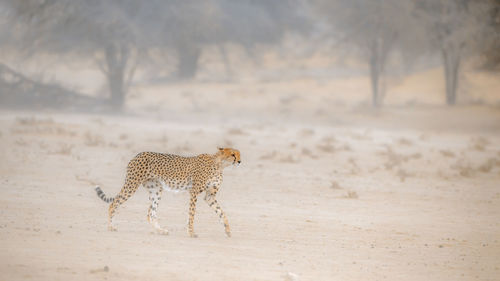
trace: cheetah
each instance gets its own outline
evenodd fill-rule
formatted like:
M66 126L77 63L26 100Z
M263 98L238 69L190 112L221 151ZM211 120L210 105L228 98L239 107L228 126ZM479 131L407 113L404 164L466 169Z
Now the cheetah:
M168 230L159 225L156 213L161 196L162 191L189 191L190 197L188 228L188 236L197 237L193 229L194 218L197 198L200 193L205 192L204 199L219 217L224 226L227 237L231 236L229 224L226 216L215 197L220 187L223 177L223 168L241 163L240 154L238 150L230 148L219 148L215 154L202 154L192 157L185 157L177 155L152 152L142 152L137 155L129 162L124 185L120 192L114 198L106 196L98 185L95 189L98 195L104 202L110 203L108 214L108 230L117 231L113 224L113 217L118 207L133 195L141 184L149 191L150 206L147 215L147 219L157 232L161 234L168 234Z

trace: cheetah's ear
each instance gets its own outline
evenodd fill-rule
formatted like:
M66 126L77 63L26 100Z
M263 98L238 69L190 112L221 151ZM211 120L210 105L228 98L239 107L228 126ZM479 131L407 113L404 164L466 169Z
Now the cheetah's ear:
M221 147L218 147L219 152L220 151L223 151L225 149Z

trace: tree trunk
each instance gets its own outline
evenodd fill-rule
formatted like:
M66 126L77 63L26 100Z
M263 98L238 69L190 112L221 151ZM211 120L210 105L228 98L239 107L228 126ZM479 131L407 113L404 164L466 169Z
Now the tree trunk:
M372 94L372 106L377 108L380 104L381 89L380 84L380 78L382 70L382 58L380 49L381 47L378 40L374 40L371 47L370 52L370 71Z
M372 106L377 108L378 104L379 84L379 73L377 69L378 69L378 62L376 57L373 53L372 56L370 60L370 72L372 91Z
M177 74L178 78L183 79L191 79L195 77L198 67L198 63L201 52L200 48L192 44L186 43L188 44L180 44L177 46L178 60L178 65Z
M121 109L124 103L126 94L125 77L128 59L129 59L130 52L128 47L123 45L118 45L112 44L107 46L105 50L106 68L106 73L109 87L110 91L110 97L111 105L117 109Z
M225 66L226 78L227 81L231 81L233 77L233 73L229 59L225 48L222 44L218 44L218 48L223 60L224 66Z
M444 73L445 77L446 89L446 103L449 105L455 105L457 100L458 78L460 66L461 57L459 52L454 51L449 48L443 48L442 52Z

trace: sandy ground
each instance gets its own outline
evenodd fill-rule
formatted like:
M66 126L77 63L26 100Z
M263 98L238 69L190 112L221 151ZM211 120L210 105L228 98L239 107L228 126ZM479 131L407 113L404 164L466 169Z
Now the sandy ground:
M306 118L297 110L290 114L290 107L305 101L281 100L282 108L276 111L262 104L263 112L278 112L275 116L259 115L249 118L250 110L239 112L228 105L194 115L180 116L150 109L148 114L106 116L2 111L0 117L0 280L500 280L500 110L486 107L459 107L450 110L443 107L393 108L369 111L332 109L333 114L315 109L310 110L312 118ZM117 232L108 232L106 228L107 205L96 196L93 188L98 183L109 196L120 191L127 161L140 151L155 151L192 155L215 151L217 146L232 146L241 150L243 163L239 168L226 168L224 182L218 198L230 221L234 236L226 238L217 217L201 199L198 205L194 227L200 238L188 238L186 231L188 193L165 193L159 207L160 223L170 230L169 236L154 234L146 219L148 203L146 191L142 188L125 204L116 217ZM199 112L202 107L190 102L184 109ZM245 104L246 96L240 95L240 103Z

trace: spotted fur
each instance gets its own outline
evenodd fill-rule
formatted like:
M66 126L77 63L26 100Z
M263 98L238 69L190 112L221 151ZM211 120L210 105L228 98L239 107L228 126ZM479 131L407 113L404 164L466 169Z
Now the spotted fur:
M225 167L241 163L239 150L220 147L216 154L203 154L193 157L185 157L176 155L151 152L143 152L138 154L129 162L124 186L115 198L107 197L99 187L95 188L97 195L104 201L110 204L109 209L108 230L116 231L112 219L118 207L134 194L140 185L144 186L149 192L149 199L151 204L148 210L147 219L159 233L168 234L168 230L159 226L156 212L163 191L188 191L190 195L188 234L192 237L196 237L193 226L197 197L200 193L205 192L204 200L216 212L224 226L226 235L231 236L228 220L215 197L220 187L223 177L222 172Z

